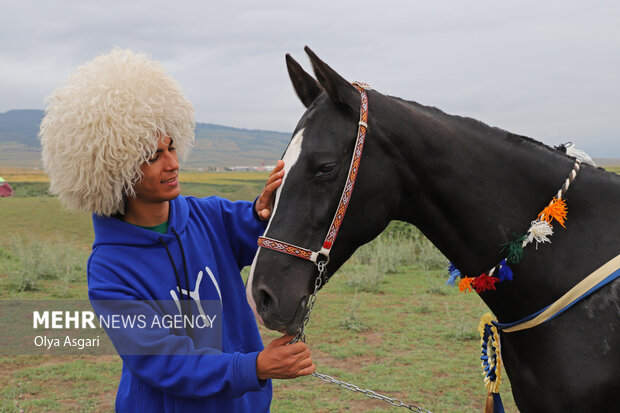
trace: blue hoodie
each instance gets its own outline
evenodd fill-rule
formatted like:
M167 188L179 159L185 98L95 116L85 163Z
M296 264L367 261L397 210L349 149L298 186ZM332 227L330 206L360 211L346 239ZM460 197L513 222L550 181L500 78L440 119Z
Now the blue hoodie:
M116 401L116 411L122 412L268 412L272 395L271 380L258 380L256 373L256 359L263 346L253 313L247 302L240 269L250 264L257 249L256 238L264 232L265 224L259 220L251 202L232 202L215 197L201 199L180 196L170 202L168 229L164 235L126 223L116 218L93 216L95 239L93 250L88 262L88 281L90 302L98 300L174 300L178 304L180 300L195 300L217 300L222 304L221 349L201 345L200 340L170 329L159 329L156 336L130 335L125 339L136 341L133 345L147 350L143 353L156 355L122 355L123 368ZM158 342L157 351L149 353L148 348ZM159 354L160 348L166 348L166 355Z

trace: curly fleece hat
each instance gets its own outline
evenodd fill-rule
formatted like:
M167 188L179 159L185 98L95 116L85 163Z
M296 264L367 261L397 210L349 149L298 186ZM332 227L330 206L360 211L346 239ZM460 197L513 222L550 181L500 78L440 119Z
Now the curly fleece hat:
M183 94L179 85L164 69L159 63L142 54L116 48L109 54L100 56L78 68L65 84L54 91L47 99L48 105L40 130L43 164L51 180L50 192L57 194L67 209L109 216L124 212L125 198L135 196L133 185L142 178L140 166L155 154L159 138L166 134L172 138L179 157L185 159L194 141L195 124L193 107Z

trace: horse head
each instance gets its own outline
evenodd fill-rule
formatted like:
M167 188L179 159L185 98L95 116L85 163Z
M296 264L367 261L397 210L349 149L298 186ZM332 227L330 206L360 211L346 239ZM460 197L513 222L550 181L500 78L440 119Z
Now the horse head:
M320 250L337 208L348 174L357 134L360 111L360 94L354 86L339 75L306 47L318 81L304 71L290 55L286 56L288 71L296 93L307 109L297 126L283 157L285 164L285 178L278 191L271 219L264 236L315 251ZM326 266L326 276L330 277L353 253L356 248L377 236L395 215L390 206L398 202L386 202L382 198L399 195L388 157L380 148L383 140L374 124L372 115L368 121L368 137L358 174L358 181L365 183L356 185L344 220ZM271 329L296 333L301 323L319 271L313 262L260 247L253 262L247 289L248 300L263 323ZM368 99L378 98L380 94L370 91ZM354 225L355 221L365 225Z

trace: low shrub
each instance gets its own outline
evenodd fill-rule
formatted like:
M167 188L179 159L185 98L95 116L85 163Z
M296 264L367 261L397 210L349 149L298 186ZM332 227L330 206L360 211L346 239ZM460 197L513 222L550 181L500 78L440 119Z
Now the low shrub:
M454 326L451 331L446 334L446 338L456 342L472 341L476 340L480 340L479 332L469 326L467 322L466 323L464 319Z
M344 277L348 286L353 288L357 291L376 293L381 292L381 285L385 279L385 273L380 266L375 263L365 265L351 263L353 264L347 264L341 271L341 273Z
M0 271L6 274L11 285L11 288L19 292L37 290L41 280L59 280L67 284L83 276L86 272L86 265L87 255L64 243L60 240L46 240L30 237L15 236L11 238L9 243L0 248L0 256L4 257L0 265Z
M348 311L345 313L345 317L340 321L340 326L344 329L356 332L360 332L368 329L368 325L365 325L358 313L358 309L360 304L356 293L351 301L347 307Z
M382 234L372 241L360 247L340 271L345 277L347 285L360 291L371 292L380 292L380 287L384 280L386 274L392 274L400 271L403 266L410 266L424 270L434 270L446 268L447 260L421 232L410 224L394 220Z

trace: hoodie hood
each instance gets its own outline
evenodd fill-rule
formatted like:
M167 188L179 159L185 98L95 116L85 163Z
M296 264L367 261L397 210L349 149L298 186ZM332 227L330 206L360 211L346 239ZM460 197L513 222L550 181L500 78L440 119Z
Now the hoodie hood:
M172 229L182 235L187 225L189 217L189 210L186 199L181 196L179 196L169 202L170 207L167 233L163 235L120 220L94 214L92 215L95 237L93 248L102 245L122 245L145 246L151 246L155 244L161 244L161 239L168 243L175 239Z

